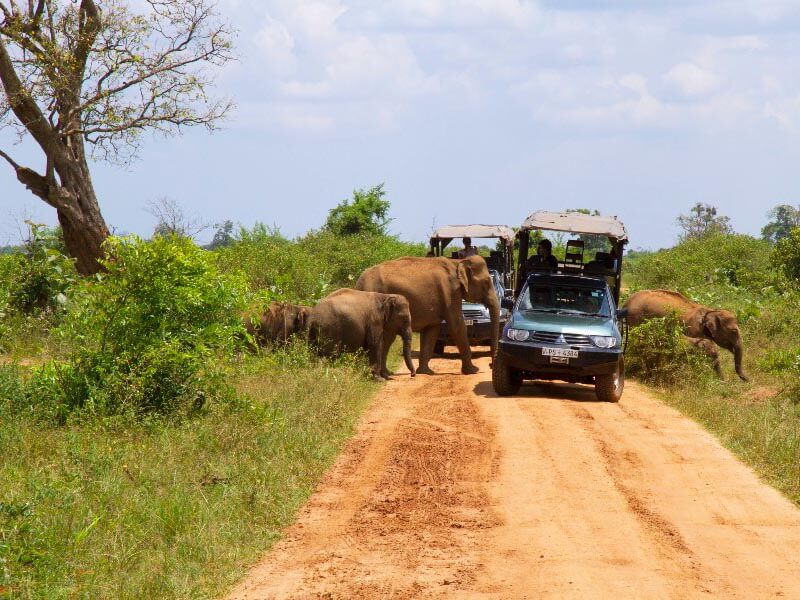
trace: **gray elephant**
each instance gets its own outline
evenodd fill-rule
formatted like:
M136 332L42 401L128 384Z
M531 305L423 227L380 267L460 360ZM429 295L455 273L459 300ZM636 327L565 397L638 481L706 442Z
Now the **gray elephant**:
M742 367L744 349L736 315L729 310L709 308L699 304L674 291L657 289L636 292L627 300L624 307L628 310L628 319L630 326L635 326L650 318L665 316L674 311L684 323L684 333L687 337L706 339L733 353L736 373L744 381L749 381ZM703 345L694 344L715 359L707 344Z
M255 315L247 314L243 315L243 323L246 330L255 345L260 347L270 343L285 342L294 335L305 333L310 307L283 302L271 302L265 310Z
M407 257L384 262L365 270L358 280L356 289L369 291L400 294L408 300L410 306L412 330L421 332L420 357L417 373L433 374L428 363L433 354L442 321L446 321L450 334L455 341L462 361L461 371L465 374L476 373L479 369L471 362L471 351L462 311L462 300L484 304L489 310L492 330L491 341L491 354L495 355L498 341L499 303L485 260L478 255L458 260L440 257L415 258Z
M403 355L411 376L416 375L411 356L411 346L412 338L410 309L407 300L401 295L376 293L347 289L340 289L325 297L311 310L308 321L308 339L310 344L323 354L332 354L340 351L355 352L363 348L367 353L371 370L375 379L388 379L391 375L386 364L388 352L397 335L401 336L403 343Z

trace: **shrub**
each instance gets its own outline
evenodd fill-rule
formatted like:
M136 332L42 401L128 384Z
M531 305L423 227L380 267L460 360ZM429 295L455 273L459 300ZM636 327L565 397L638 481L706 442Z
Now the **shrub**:
M48 410L49 414L60 421L77 408L98 414L130 413L139 414L180 415L201 406L206 396L225 394L214 358L231 350L242 330L239 315L244 303L243 283L234 277L220 274L211 255L187 239L160 237L148 242L135 238L111 238L106 242L106 258L101 262L106 272L95 280L86 282L75 295L74 305L56 334L74 346L65 363L51 362L35 370L30 383L29 396Z
M686 344L682 333L684 325L675 314L664 317L653 318L630 330L626 355L626 369L629 374L635 376L648 383L661 386L674 386L679 382L697 377L703 368L701 355Z
M800 226L792 229L787 237L779 240L776 244L772 253L772 262L775 267L783 272L786 277L792 280L800 280Z

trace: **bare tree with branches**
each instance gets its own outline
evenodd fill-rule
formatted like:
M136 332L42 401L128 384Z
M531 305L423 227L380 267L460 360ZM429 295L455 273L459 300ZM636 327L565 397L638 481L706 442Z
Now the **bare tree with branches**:
M101 214L88 163L89 157L123 165L136 156L142 133L149 130L169 135L187 126L201 125L210 129L233 108L230 100L211 98L212 70L232 60L232 30L218 16L210 0L141 0L142 12L135 13L121 0L0 0L0 127L15 128L20 139L30 135L43 153L43 167L40 171L18 164L0 140L0 156L14 169L18 180L31 192L56 210L67 250L76 260L77 269L84 274L97 272L102 243L110 232Z

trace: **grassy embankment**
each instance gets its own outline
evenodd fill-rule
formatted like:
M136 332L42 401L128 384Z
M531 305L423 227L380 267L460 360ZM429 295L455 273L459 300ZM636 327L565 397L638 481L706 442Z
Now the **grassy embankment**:
M800 295L796 281L787 280L771 258L773 250L769 244L746 236L730 235L687 242L670 249L641 255L628 261L626 283L632 290L661 288L677 290L704 305L731 309L737 314L746 349L745 369L751 381L744 383L734 374L732 354L720 348L725 380L718 380L704 357L687 354L661 323L632 336L630 367L634 374L656 387L665 401L701 423L765 479L800 505ZM648 366L636 361L638 335L639 355L648 352ZM642 350L641 343L648 343L651 350Z
M41 364L75 365L75 349L57 333L69 324L71 314L82 301L75 282L53 284L70 299L66 313L50 310L21 311L7 291L31 273L19 273L19 265L2 265L5 308L1 323L6 364L0 367L0 597L97 598L212 597L222 593L274 542L337 454L378 385L369 380L363 359L331 361L316 359L303 344L254 356L206 355L203 369L212 369L224 380L221 394L210 394L202 409L185 414L160 414L104 409L85 403L56 420L32 382L42 380ZM250 301L277 298L309 302L353 281L366 265L397 255L419 252L420 248L388 238L336 238L320 233L294 243L255 229L234 246L214 253L222 273L245 274ZM127 375L128 388L148 380ZM92 393L106 393L103 378Z

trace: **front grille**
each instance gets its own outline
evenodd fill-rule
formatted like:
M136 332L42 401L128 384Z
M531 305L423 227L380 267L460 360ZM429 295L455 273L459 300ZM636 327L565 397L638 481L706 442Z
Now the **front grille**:
M593 346L589 337L585 335L564 333L563 336L568 346L591 347ZM548 332L532 332L529 340L537 342L551 344L556 344L556 340L563 334Z
M469 319L475 319L482 318L485 316L482 310L476 309L472 309L470 310L463 310L463 317Z

